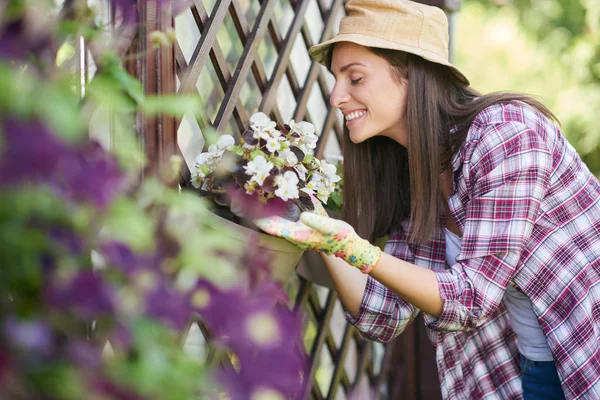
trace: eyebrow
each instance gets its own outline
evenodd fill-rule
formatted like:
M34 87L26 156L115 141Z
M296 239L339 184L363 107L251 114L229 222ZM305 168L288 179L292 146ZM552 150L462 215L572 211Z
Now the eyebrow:
M360 66L365 67L367 66L363 64L358 62L354 62L347 64L342 67L341 67L339 72L342 73L349 69L350 67L355 66ZM335 77L337 75L332 71L332 73Z

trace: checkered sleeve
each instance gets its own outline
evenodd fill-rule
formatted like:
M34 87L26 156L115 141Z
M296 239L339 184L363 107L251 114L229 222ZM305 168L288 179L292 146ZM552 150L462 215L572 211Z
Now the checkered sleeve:
M356 327L363 336L368 339L381 342L388 342L395 337L404 331L405 327L420 313L418 309L402 299L393 292L371 277L369 275L363 298L359 313L355 319L346 311L346 316L347 320Z
M435 271L444 305L439 318L426 317L429 328L444 331L471 330L481 325L500 304L507 286L514 275L525 245L531 238L534 224L540 212L540 204L547 190L552 167L551 153L537 131L519 122L509 121L491 125L484 129L470 145L471 150L465 159L463 169L470 199L466 207L466 216L463 228L463 244L455 265L443 271Z
M358 315L354 318L346 311L346 317L349 322L354 325L363 336L368 339L383 342L388 342L401 333L418 314L419 310L377 281L369 276ZM385 246L384 252L413 263L415 258L406 241L406 236L404 232L400 231L392 234Z

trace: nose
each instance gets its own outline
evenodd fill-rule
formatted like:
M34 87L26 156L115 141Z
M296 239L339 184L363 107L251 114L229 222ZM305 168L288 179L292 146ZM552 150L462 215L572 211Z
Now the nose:
M330 98L330 105L337 108L341 108L342 105L349 100L349 95L343 84L340 82L336 82L332 91Z

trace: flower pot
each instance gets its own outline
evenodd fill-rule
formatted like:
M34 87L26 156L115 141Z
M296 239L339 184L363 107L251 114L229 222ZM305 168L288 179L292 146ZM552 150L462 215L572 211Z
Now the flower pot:
M242 249L248 247L252 239L252 235L258 235L258 246L260 250L269 254L271 275L272 279L283 284L292 276L294 270L304 251L286 240L285 239L257 232L228 220L208 211L206 217L212 219L210 226L217 230L220 227L224 227L230 235L231 247L235 249Z
M313 283L326 287L330 289L334 289L334 285L332 279L324 262L319 253L312 251L306 251L302 256L296 269L297 273L305 279Z

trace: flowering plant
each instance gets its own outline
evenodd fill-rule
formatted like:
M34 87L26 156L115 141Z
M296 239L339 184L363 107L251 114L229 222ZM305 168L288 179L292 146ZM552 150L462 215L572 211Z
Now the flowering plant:
M204 195L212 195L217 204L231 207L233 213L241 216L225 197L228 186L244 190L246 194L256 196L261 203L265 204L271 199L277 199L297 205L300 210L312 210L312 203L300 201L302 197L313 195L326 204L341 178L337 175L335 165L314 157L313 152L318 140L313 124L304 121L296 122L292 119L288 124L275 123L265 113L257 112L250 117L250 126L242 134L241 143L237 144L231 135L222 135L218 141L197 157L191 180L194 187L199 188Z

